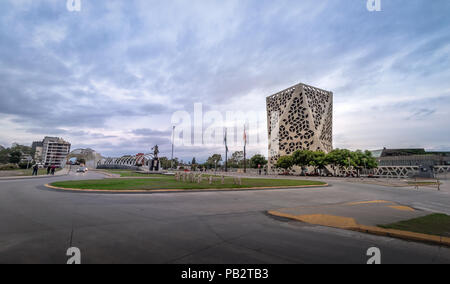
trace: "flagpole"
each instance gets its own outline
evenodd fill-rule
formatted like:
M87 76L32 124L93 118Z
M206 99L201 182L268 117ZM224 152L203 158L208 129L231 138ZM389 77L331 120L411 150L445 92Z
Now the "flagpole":
M228 151L226 149L225 158L225 172L228 172L227 161L227 155Z
M173 126L172 137L172 146L171 161L171 170L173 170L173 166L174 152L174 141L175 127L177 126Z
M227 130L225 127L225 136L224 140L225 144L225 172L228 172L227 155L228 151L227 142Z
M244 124L244 173L246 173L246 148L247 140L246 127Z

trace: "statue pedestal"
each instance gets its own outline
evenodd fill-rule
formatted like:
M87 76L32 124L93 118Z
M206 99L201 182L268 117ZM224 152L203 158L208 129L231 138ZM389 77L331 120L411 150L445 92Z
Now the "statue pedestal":
M150 161L150 163L149 170L152 171L159 171L160 169L160 163L159 158L154 158L154 159Z

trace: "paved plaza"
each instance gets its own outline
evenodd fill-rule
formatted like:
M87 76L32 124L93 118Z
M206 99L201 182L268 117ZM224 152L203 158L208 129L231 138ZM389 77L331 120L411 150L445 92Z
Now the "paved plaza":
M270 215L267 211L285 208L332 208L337 205L379 200L394 202L388 206L401 206L413 208L415 213L391 208L389 212L395 212L395 220L425 211L450 214L450 196L446 182L440 192L433 188L394 187L352 182L345 179L328 179L329 187L304 189L284 189L257 191L146 194L99 194L64 192L48 189L42 185L56 181L80 179L96 179L108 177L98 172L79 174L71 172L67 175L29 179L0 180L0 263L63 263L67 261L66 250L70 247L78 247L82 254L82 263L225 263L229 264L266 263L367 263L367 249L376 246L382 251L382 263L450 263L450 249L443 247L309 224ZM378 208L381 216L390 222L392 217ZM374 218L360 212L358 219Z

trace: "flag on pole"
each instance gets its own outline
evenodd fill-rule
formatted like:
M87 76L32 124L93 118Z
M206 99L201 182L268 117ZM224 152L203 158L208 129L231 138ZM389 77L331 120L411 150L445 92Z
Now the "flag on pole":
M244 135L243 133L244 144L246 147L247 143L247 138L246 127L244 124Z
M244 123L244 133L243 137L244 141L244 173L246 173L246 167L247 169L246 162L246 151L247 139L246 126Z
M226 152L228 152L227 139L227 130L225 127L224 142L226 150Z

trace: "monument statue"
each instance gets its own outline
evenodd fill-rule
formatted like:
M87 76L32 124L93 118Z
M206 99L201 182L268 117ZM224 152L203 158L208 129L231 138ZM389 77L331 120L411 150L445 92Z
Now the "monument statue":
M159 171L160 167L160 162L158 156L159 153L159 149L158 145L156 145L152 148L153 152L153 158L151 162L150 160L150 171Z
M159 149L158 145L156 145L151 149L155 152L153 152L154 154L154 158L158 158L159 150Z

